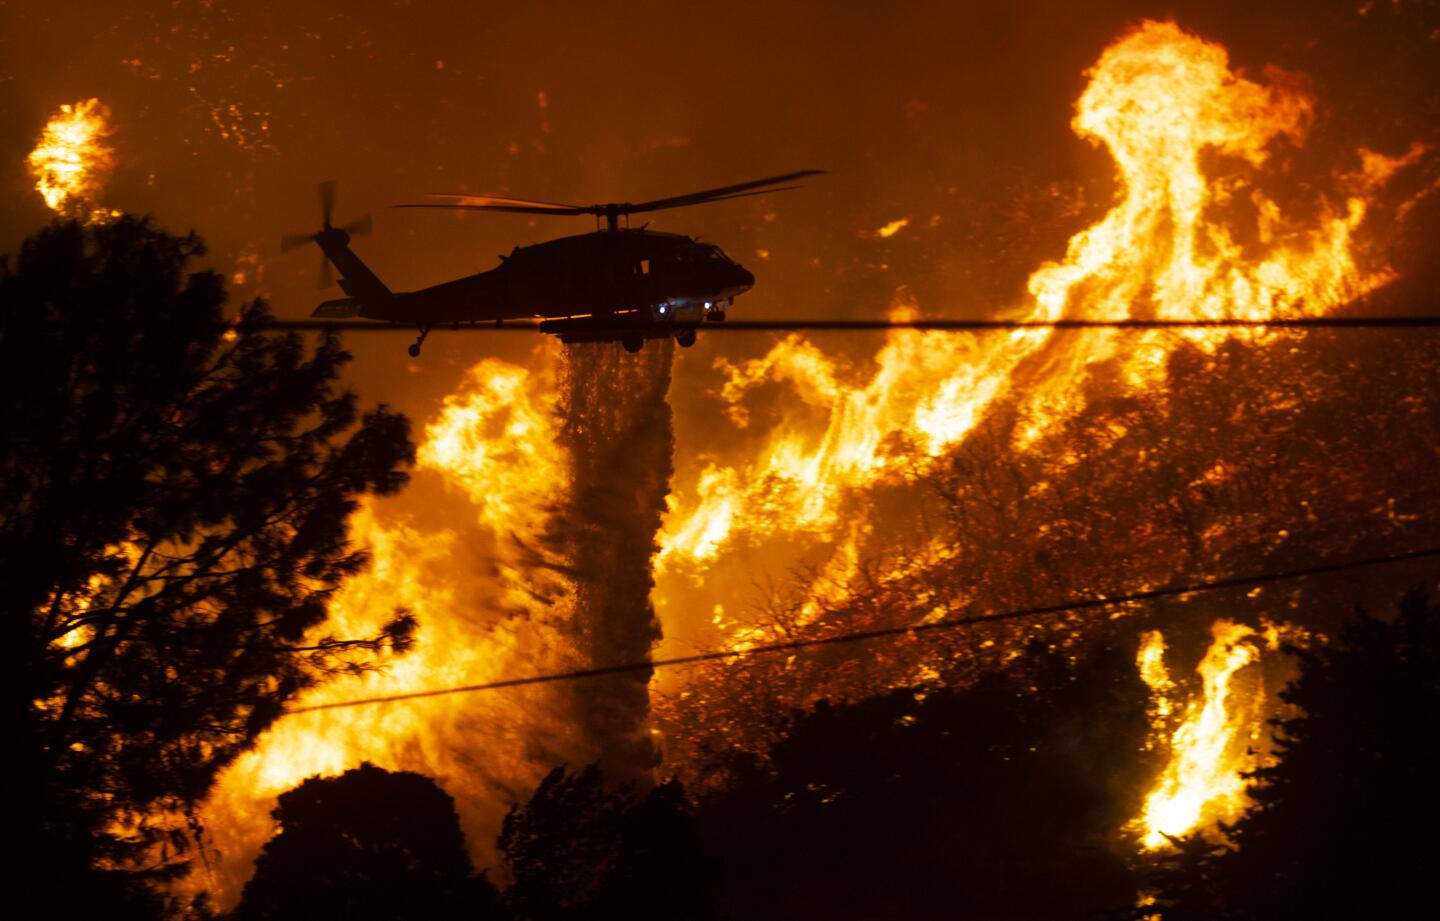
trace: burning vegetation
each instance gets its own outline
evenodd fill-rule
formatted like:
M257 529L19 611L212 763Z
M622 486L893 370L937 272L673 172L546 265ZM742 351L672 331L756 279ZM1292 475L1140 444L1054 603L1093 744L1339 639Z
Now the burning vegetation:
M1256 767L1255 746L1261 740L1265 698L1263 682L1242 693L1232 687L1238 672L1257 662L1260 654L1256 639L1268 640L1268 648L1274 650L1279 631L1271 626L1267 637L1258 637L1251 628L1223 619L1212 624L1213 642L1196 669L1202 680L1202 694L1187 701L1173 699L1175 688L1164 662L1164 638L1158 630L1145 635L1137 661L1140 673L1154 696L1155 731L1170 756L1167 765L1146 800L1143 814L1136 820L1143 846L1153 850L1204 825L1234 821L1246 805L1244 776Z
M1356 361L1323 344L1312 371L1282 368L1302 347L1275 334L1023 331L976 340L910 331L891 332L868 371L847 365L798 335L783 340L761 359L719 365L725 381L717 393L750 452L710 460L693 484L679 484L661 540L660 594L666 605L731 606L733 598L705 595L705 584L734 584L734 561L777 556L809 574L794 594L767 600L757 619L719 618L721 642L739 645L878 618L888 624L1035 604L1085 589L1114 593L1131 584L1161 584L1181 574L1239 568L1254 551L1285 558L1294 537L1318 512L1289 456L1301 428L1319 444L1334 443L1336 434L1300 421L1326 379ZM1022 318L1275 318L1320 315L1352 303L1392 278L1355 240L1388 178L1425 155L1420 145L1393 159L1360 149L1306 187L1328 185L1332 192L1304 200L1291 174L1316 108L1300 77L1270 69L1261 83L1231 71L1224 49L1167 23L1149 22L1113 43L1092 68L1073 123L1077 133L1108 150L1120 174L1116 203L1102 219L1072 236L1064 258L1033 271ZM760 699L811 700L938 676L949 654L927 645L886 668L849 663L812 670L800 662L761 679L779 688ZM1193 766L1160 783L1193 803L1178 832L1194 827L1210 798L1234 803L1235 770L1218 768L1233 789L1204 793ZM678 737L692 736L705 701L745 699L743 693L676 688L670 727ZM1354 476L1351 509L1340 516L1389 532L1397 521L1363 510L1363 495L1395 480L1388 474L1370 481ZM1225 682L1206 680L1207 725L1227 725ZM1181 726L1174 742L1177 762L1198 757L1191 746L1220 744ZM1014 632L989 637L967 651L1006 657L1019 639ZM1284 477L1296 491L1262 517L1254 510ZM779 389L794 408L777 411L753 398ZM1234 386L1233 405L1208 411L1187 400L1211 401ZM1225 656L1256 655L1251 646L1217 641ZM759 723L752 713L729 725L740 734ZM917 307L902 303L895 315L912 317Z
M275 798L311 779L424 773L452 798L472 861L513 875L515 899L544 915L543 866L525 864L526 835L573 831L577 866L610 837L657 851L638 815L685 830L742 802L775 807L746 826L756 866L802 851L801 818L867 811L863 755L843 748L851 737L894 748L896 761L923 773L934 751L972 766L976 790L1007 780L1057 806L1056 836L1084 867L1185 858L1175 843L1197 831L1213 842L1254 804L1248 788L1273 759L1266 719L1287 714L1276 692L1294 674L1282 644L1323 645L1328 624L1297 623L1340 594L1328 581L1206 594L772 656L474 694L425 692L632 662L663 652L726 651L1008 611L1440 542L1432 469L1440 433L1432 398L1440 367L1435 345L1376 332L1029 330L973 336L895 329L860 359L821 339L789 334L758 354L716 356L701 406L715 435L699 458L676 458L670 345L627 356L617 345L539 346L522 364L490 357L469 367L419 435L414 480L399 496L359 498L348 532L364 563L325 597L325 636L379 636L394 623L420 623L412 650L381 667L332 668L325 683L300 683L289 711L229 762L192 815L168 799L160 811L180 837L197 832L204 854L179 889L234 905L274 824ZM1023 298L998 313L1026 321L1316 318L1379 302L1395 277L1375 229L1435 190L1396 192L1396 177L1434 165L1424 143L1386 153L1355 146L1329 158L1306 147L1324 108L1302 73L1237 70L1224 47L1167 22L1143 21L1109 44L1087 72L1070 127L1114 165L1114 201L1029 274ZM37 189L54 212L94 225L118 216L98 203L114 161L107 110L95 99L62 108L29 158ZM113 594L117 576L103 575L49 601L77 624L53 638L56 650L89 649L88 606ZM1004 855L1007 817L975 795L937 812L955 823L972 821ZM907 241L926 225L916 212L864 230L866 242ZM951 312L899 287L889 310L896 321ZM134 569L137 544L123 539L104 548L107 572ZM1066 735L1088 718L1110 749L1084 747ZM885 809L924 811L879 781ZM974 715L1009 707L1016 725L995 728ZM993 731L995 743L952 738L951 727ZM982 875L990 855L977 846L962 856ZM1077 778L1045 779L1078 762ZM911 856L934 842L895 845Z
M300 708L322 708L285 719L228 772L208 806L205 824L224 863L216 876L199 883L232 898L270 828L268 814L273 797L315 774L335 774L360 761L436 776L448 788L470 792L459 803L468 828L497 828L507 802L523 798L555 763L600 763L610 778L633 781L649 777L659 760L648 722L647 674L521 690L519 694L481 701L445 696L383 708L379 715L362 709L323 709L327 703L644 659L660 633L650 601L650 563L665 497L673 439L666 402L671 352L658 348L633 357L615 347L537 351L532 370L489 360L476 365L424 434L415 489L436 512L424 523L409 502L399 516L368 505L351 524L372 563L338 595L331 609L342 630L360 630L403 605L429 628L414 653L384 672L330 683L301 699ZM487 836L471 835L480 859L492 859ZM488 741L486 758L474 757L477 737Z
M102 222L117 217L120 213L100 205L98 199L114 167L114 151L106 142L112 132L109 110L96 98L63 105L47 124L37 144L28 157L28 164L35 181L35 188L52 211L90 223Z
M1295 427L1298 394L1270 373L1295 350L1281 334L1026 331L978 339L902 330L889 334L867 374L798 335L785 338L759 359L719 362L721 416L742 435L743 451L712 457L697 478L670 495L655 561L662 623L714 610L712 639L725 647L993 609L1237 568L1257 547L1283 560L1286 538L1256 532L1288 512L1245 520L1275 470L1235 449L1285 450L1262 432ZM660 416L670 356L648 355L632 368L602 347L558 357L545 347L529 369L489 359L471 369L420 445L421 480L401 501L364 509L352 526L373 560L331 607L341 629L356 630L402 605L427 625L415 654L382 674L328 684L305 698L301 707L642 658L657 634L648 613L647 536L666 488L671 434ZM1393 159L1359 149L1326 180L1331 192L1302 201L1286 178L1315 114L1302 78L1272 69L1259 81L1232 72L1224 49L1167 23L1149 22L1113 43L1092 68L1073 123L1077 133L1107 150L1120 171L1116 205L1031 276L1022 318L1276 318L1327 314L1386 283L1389 270L1362 257L1355 238L1390 175L1422 157L1421 147ZM272 796L314 774L334 773L362 761L431 774L456 795L481 859L505 798L522 796L555 761L623 759L622 777L648 770L644 684L610 693L537 689L290 716L227 774L205 815L226 869L206 886L236 886L269 826L264 817ZM1056 626L977 630L963 639L909 643L858 658L811 657L701 670L687 683L662 685L657 725L668 747L664 770L697 777L712 751L762 750L787 708L906 685L963 684L1012 660L1030 637L1073 646L1095 627L1080 619ZM1196 689L1167 678L1158 632L1147 639L1140 669L1156 698L1155 746L1168 759L1134 824L1145 848L1238 813L1266 701L1260 679L1237 682L1275 641L1232 619L1218 618ZM733 617L735 569L761 557L808 574L752 616ZM1223 414L1230 442L1205 418L1164 421L1198 390L1261 387ZM614 491L594 470L633 471L648 485L633 495ZM1146 511L1113 490L1143 483L1161 505ZM1298 477L1294 521L1317 517ZM756 403L780 387L791 410ZM1105 547L1125 548L1128 566L1117 570ZM893 316L915 317L920 307L901 302ZM616 537L635 511L634 534ZM635 559L608 559L623 544ZM1268 610L1264 597L1237 608ZM1103 469L1131 471L1116 483Z

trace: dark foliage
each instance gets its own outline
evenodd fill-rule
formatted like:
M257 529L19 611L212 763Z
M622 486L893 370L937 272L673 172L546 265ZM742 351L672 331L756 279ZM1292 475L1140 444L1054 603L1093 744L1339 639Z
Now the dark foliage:
M1128 864L1131 849L1117 832L1135 815L1154 765L1145 752L1147 691L1134 672L1132 636L1077 661L1037 643L1006 669L966 689L921 691L910 688L851 704L822 704L797 717L766 760L752 759L728 767L729 785L702 800L692 819L674 780L642 796L626 786L607 791L599 770L551 773L528 804L511 812L500 840L515 883L506 895L518 918L534 920L623 917L684 918L1088 918L1132 899L1139 880Z
M1015 665L966 689L918 693L907 689L843 706L821 704L799 719L771 755L771 769L710 800L700 814L709 846L724 870L725 918L1082 918L1126 900L1136 884L1116 832L1136 813L1147 774L1145 690L1134 673L1132 646L1099 649L1078 663L1036 644Z
M1152 885L1158 904L1133 916L1155 915L1169 921L1211 919L1338 918L1406 919L1429 916L1434 910L1433 871L1440 852L1435 836L1440 824L1440 721L1440 606L1413 592L1402 601L1398 615L1388 623L1363 614L1347 626L1335 647L1299 652L1300 676L1281 696L1301 711L1296 717L1276 721L1278 761L1254 774L1253 805L1228 832L1228 846L1192 837L1157 870Z
M528 803L512 810L505 821L500 841L514 881L506 896L514 915L523 921L538 921L623 918L685 921L710 917L711 898L694 822L679 783L671 781L643 793L626 784L607 790L600 769L595 764L574 775L561 768L551 771Z
M227 321L221 278L189 266L204 250L196 237L171 237L146 222L126 218L98 228L58 222L27 240L17 258L0 267L0 597L16 801L23 804L12 835L22 842L19 871L38 891L70 891L76 914L124 918L133 892L138 914L156 909L135 879L175 872L185 817L223 767L250 744L298 691L336 670L370 667L378 650L405 646L414 623L403 614L377 636L356 640L314 637L332 591L364 562L347 540L345 521L360 495L400 489L413 454L405 418L382 407L359 416L354 396L335 387L347 356L334 337L324 337L312 353L297 337L266 334L267 312L255 302Z
M426 776L408 772L389 772L366 763L335 778L311 778L282 796L272 814L282 829L263 848L232 921L319 921L330 918L360 921L478 921L500 915L499 897L487 878L472 871L452 798Z

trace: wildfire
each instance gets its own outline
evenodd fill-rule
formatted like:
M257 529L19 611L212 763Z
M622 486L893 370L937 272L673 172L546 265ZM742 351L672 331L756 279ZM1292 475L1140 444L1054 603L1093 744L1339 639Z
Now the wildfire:
M801 336L786 337L757 359L719 362L718 398L741 446L701 460L669 501L656 564L661 618L673 624L694 611L715 611L714 624L733 646L749 641L744 622L722 616L732 597L705 598L705 576L743 545L759 549L772 567L794 561L797 547L819 549L811 600L846 586L875 538L869 518L881 489L913 483L1002 406L1019 414L1014 450L1035 453L1055 424L1083 408L1079 386L1098 362L1119 364L1122 386L1143 387L1157 380L1174 337L1028 331L978 338L896 329L863 367L835 357ZM1118 169L1118 200L1104 218L1073 236L1062 259L1041 266L1029 278L1029 297L1010 314L1027 319L1149 317L1275 317L1323 313L1386 281L1388 273L1357 264L1353 238L1380 183L1412 159L1363 154L1359 171L1336 180L1344 200L1306 221L1291 217L1263 187L1285 151L1303 142L1316 106L1295 76L1269 70L1262 84L1231 71L1225 50L1166 23L1145 22L1107 48L1092 70L1073 123L1079 135L1108 149ZM416 650L383 673L333 682L305 696L300 705L486 681L490 678L563 669L574 662L564 593L551 590L561 568L541 559L548 509L571 485L565 430L557 416L555 351L544 351L532 370L489 359L473 368L425 431L416 483L400 498L366 506L352 521L352 537L372 554L368 570L348 583L332 604L334 631L365 633L400 604L414 609L423 627ZM226 859L214 888L231 895L270 826L273 796L315 773L337 773L362 761L435 775L457 798L473 847L486 848L510 795L523 796L543 770L571 755L570 726L544 687L491 696L439 697L387 707L313 712L284 719L224 776L207 810L206 824ZM1174 754L1140 821L1147 846L1234 811L1243 800L1243 757L1234 750L1259 698L1237 708L1232 678L1259 656L1255 632L1222 620L1202 665L1203 700L1181 708L1164 663L1164 637L1152 633L1139 667L1156 696L1155 717L1180 724L1162 738ZM945 548L920 549L911 559L963 571L967 562ZM757 412L761 390L785 387L795 398ZM897 320L918 316L917 305L899 298L891 310ZM1191 344L1213 349L1223 336L1194 333ZM907 226L904 219L876 232L885 238Z
M502 532L519 520L533 520L551 497L555 484L563 481L563 452L556 442L556 423L553 406L535 396L536 377L525 369L488 359L470 369L458 391L446 398L440 417L428 425L417 457L421 466L444 473L460 486L479 510L481 520L493 531Z
M893 329L869 363L849 363L799 335L780 340L763 356L742 362L716 361L720 382L713 392L736 432L735 448L711 454L680 478L662 534L656 593L664 614L734 603L709 586L756 580L756 572L804 572L809 599L799 606L801 624L850 586L918 585L901 616L930 617L926 573L936 566L933 538L874 527L890 519L924 521L927 477L991 419L1008 420L1009 450L1045 469L1060 470L1078 461L1074 448L1046 437L1085 409L1086 386L1103 367L1106 385L1116 396L1163 385L1168 357L1177 346L1209 353L1236 334L1222 331L1158 334L1024 331L973 338ZM1305 142L1318 106L1300 77L1272 68L1249 77L1232 69L1225 49L1164 22L1144 22L1106 48L1090 70L1071 125L1079 136L1109 152L1117 173L1115 204L1099 220L1070 237L1061 258L1041 265L1028 276L1028 297L1009 314L1022 319L1267 319L1327 314L1392 279L1388 267L1358 258L1357 235L1389 177L1427 153L1418 145L1397 158L1359 149L1330 173L1296 183L1296 152ZM1258 724L1263 695L1235 689L1235 676L1259 657L1260 638L1245 628L1223 622L1200 669L1204 694L1188 707L1165 669L1163 636L1153 633L1139 666L1153 692L1154 744L1173 756L1136 824L1147 848L1218 819L1233 818L1244 803L1245 732ZM755 640L757 624L732 616L704 627L709 642L738 649ZM948 547L940 568L964 574L973 562ZM895 319L918 317L921 307L901 296L891 308ZM866 570L861 561L877 557L899 561L889 573ZM976 579L1024 580L1023 572L976 573ZM964 604L985 604L986 596L961 587ZM1326 189L1298 201L1297 189Z
M526 550L544 526L547 507L567 484L554 411L553 351L545 350L530 369L495 360L481 361L466 374L458 390L424 430L416 482L399 498L364 505L350 521L351 538L371 555L367 569L347 582L331 604L329 631L348 636L370 633L400 605L414 611L422 626L415 648L381 672L335 680L302 697L299 706L469 683L572 666L563 604L537 597L545 581L527 569ZM377 708L317 711L284 718L223 775L204 812L209 843L221 854L212 880L192 879L226 903L234 900L260 845L273 830L269 815L275 796L314 774L334 775L367 760L391 770L419 770L437 778L456 798L467 827L497 828L506 804L496 790L528 791L554 759L572 757L568 728L549 691L520 689L502 696L443 697ZM444 509L438 520L422 518L427 507ZM489 840L471 838L483 859ZM485 758L474 757L476 739L484 739Z
M95 631L87 616L97 602L105 598L106 593L115 591L117 581L114 576L97 572L89 576L84 589L75 593L49 599L47 606L56 612L59 631L52 641L56 646L69 650L85 647L94 637ZM126 567L133 566L140 554L136 543L126 541L103 548L101 556L105 562Z
M1150 631L1143 636L1137 663L1141 677L1152 693L1152 708L1158 724L1172 712L1170 693L1173 688L1173 682L1170 678L1164 660L1166 646L1163 634L1159 631Z
M1231 682L1237 672L1260 659L1260 640L1273 649L1278 635L1273 630L1262 636L1251 628L1221 619L1212 624L1212 643L1196 670L1202 679L1202 695L1184 706L1179 724L1168 737L1170 759L1156 784L1147 797L1142 815L1136 821L1143 847L1154 849L1166 845L1169 836L1182 836L1207 823L1234 820L1247 804L1243 773L1254 768L1254 757L1247 749L1247 731L1257 724L1264 698L1262 690L1238 696ZM1136 661L1142 678L1151 689L1157 734L1163 735L1168 716L1177 709L1173 684L1164 663L1165 640L1159 630L1145 635Z
M712 464L696 487L700 501L689 509L680 504L673 508L662 538L662 561L673 556L692 561L709 560L736 530L754 539L784 531L833 538L839 524L839 500L845 492L904 475L910 461L938 457L972 428L985 406L1007 387L1006 377L995 368L995 356L978 348L972 340L939 333L894 332L875 360L879 369L866 384L845 383L842 364L797 335L782 340L764 357L737 365L719 361L726 378L721 392L733 423L742 428L749 424L744 398L767 380L790 383L805 408L818 411L826 421L819 435L813 435L806 416L797 414L772 432L767 444L743 471ZM891 317L901 321L917 316L913 307L899 303Z
M92 223L105 222L119 213L97 205L96 197L105 184L114 165L114 151L105 142L112 132L109 110L96 98L62 106L56 115L47 123L37 144L28 157L29 168L36 182L35 187L52 211Z
M1361 172L1343 177L1344 206L1320 201L1318 219L1291 220L1264 187L1266 165L1304 142L1316 105L1297 76L1267 67L1268 87L1231 72L1225 48L1186 34L1172 23L1148 22L1108 48L1092 70L1072 124L1078 135L1106 147L1120 171L1124 198L1100 222L1071 238L1064 260L1042 266L1028 281L1037 317L1201 319L1268 319L1323 314L1389 281L1389 270L1361 270L1355 261L1353 233L1368 211L1368 196L1402 166L1414 162L1419 150L1395 159L1360 150ZM1079 337L1060 365L1067 373L1056 375L1029 402L1035 419L1023 438L1034 439L1050 421L1048 409L1067 410L1078 370L1117 355L1122 340L1113 332ZM1126 343L1125 378L1137 388L1155 380L1170 349L1164 336L1152 334ZM1189 341L1213 347L1229 334L1215 331L1187 333ZM1201 161L1208 156L1224 166L1207 175Z
M478 683L640 657L651 640L647 541L617 541L603 529L586 544L574 535L588 530L589 504L607 501L595 482L583 496L570 495L586 475L611 486L618 478L606 450L635 451L637 416L651 423L651 440L669 450L668 410L659 426L649 412L664 394L669 353L628 356L616 345L563 354L550 342L538 349L528 368L489 358L472 367L424 430L415 480L402 496L366 504L350 519L351 538L370 554L367 568L344 584L331 603L326 631L343 635L370 634L402 605L421 623L415 649L380 672L334 680L301 697L298 707ZM524 798L553 765L615 756L603 746L624 742L639 756L652 756L643 682L629 681L640 704L627 710L591 685L517 687L498 694L441 696L375 707L315 710L285 717L224 773L204 812L211 845L221 854L216 879L190 883L205 886L223 903L234 902L254 855L273 829L268 813L276 796L312 775L335 775L366 761L393 770L416 770L436 778L455 798L466 828L485 830L468 836L480 865L492 864L494 833L510 803ZM635 394L637 378L654 379L659 393L617 410L622 398ZM610 382L618 392L592 399L598 377ZM562 427L563 417L584 422L579 433ZM633 634L643 648L629 651L620 641ZM618 424L622 430L598 439L597 429ZM601 456L585 454L592 438L599 442ZM624 516L607 509L607 523ZM645 534L653 534L657 510ZM639 471L649 483L649 464Z
M1108 150L1118 170L1118 201L1101 220L1071 237L1063 258L1040 266L1028 279L1029 299L1014 313L1027 320L1147 318L1276 318L1326 313L1390 279L1387 268L1361 268L1354 255L1354 236L1376 191L1395 171L1420 157L1419 147L1395 159L1359 150L1359 169L1331 177L1343 202L1315 201L1305 216L1290 216L1267 189L1285 169L1288 153L1304 142L1316 105L1298 77L1270 67L1261 83L1232 71L1224 47L1186 33L1173 23L1149 21L1112 43L1091 69L1072 124L1079 136ZM896 329L890 333L868 372L831 356L800 335L781 340L763 357L741 363L716 362L724 380L717 394L748 448L728 458L710 457L689 488L677 488L661 539L663 569L698 581L742 535L746 545L832 544L840 538L841 506L860 504L877 488L914 480L1001 405L1016 409L1015 449L1035 450L1055 424L1083 409L1082 385L1093 367L1109 363L1123 387L1144 388L1157 382L1177 341L1212 350L1232 332L1200 331L1183 335L1027 330L980 339ZM765 385L789 387L798 402L773 419L763 437L752 431L750 398ZM902 300L891 309L896 320L916 317L919 308ZM662 593L683 595L682 583L662 583Z

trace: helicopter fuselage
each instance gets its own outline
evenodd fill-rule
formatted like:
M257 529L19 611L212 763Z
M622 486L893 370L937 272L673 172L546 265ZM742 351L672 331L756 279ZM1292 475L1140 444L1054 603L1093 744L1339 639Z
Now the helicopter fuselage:
M321 305L315 316L357 316L421 328L540 318L542 331L558 334L563 341L625 341L676 336L684 345L693 340L693 329L707 320L723 320L725 307L755 284L753 275L715 246L683 235L643 230L616 229L565 237L515 249L494 269L410 292L389 292L349 248L349 236L338 230L323 231L316 240L342 274L339 284L349 297Z

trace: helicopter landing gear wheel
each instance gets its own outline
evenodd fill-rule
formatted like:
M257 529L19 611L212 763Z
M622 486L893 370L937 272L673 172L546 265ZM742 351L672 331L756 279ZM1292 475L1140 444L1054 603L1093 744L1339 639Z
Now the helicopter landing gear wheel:
M644 340L638 336L630 336L623 339L622 343L626 351L630 353L638 353L643 348Z
M677 344L683 348L688 348L694 345L696 341L697 335L695 329L686 329L677 333L675 337Z
M413 358L418 358L420 354L422 346L430 330L430 327L420 327L420 333L415 343L411 344L407 350L409 355Z

